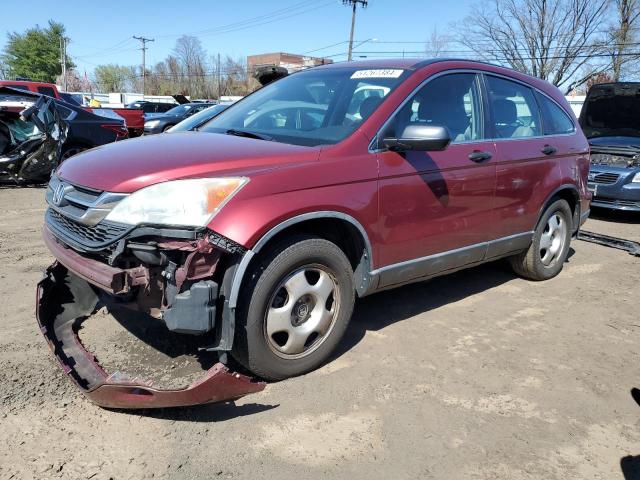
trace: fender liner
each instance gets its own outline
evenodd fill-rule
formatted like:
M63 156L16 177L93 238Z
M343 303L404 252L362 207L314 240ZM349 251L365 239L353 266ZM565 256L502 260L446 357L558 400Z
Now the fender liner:
M560 192L564 190L569 190L573 192L576 196L577 200L573 214L573 223L574 231L571 233L575 233L578 229L580 225L581 217L580 210L581 212L580 197L579 191L575 184L566 183L559 186L550 193L542 204L539 210L536 222L532 229L535 230L546 208L549 204L551 199L555 196Z
M371 282L372 253L371 244L367 233L363 226L353 216L337 211L315 211L291 217L272 228L258 240L252 248L246 251L237 264L230 268L229 273L232 277L229 282L230 286L228 296L225 300L223 311L223 324L235 326L235 313L241 287L247 270L252 260L276 234L291 226L308 220L326 218L333 218L347 221L359 231L364 241L364 252L355 274L359 281L356 286L359 295L363 296L372 291L375 287ZM231 349L232 338L227 338L225 343L226 349ZM232 334L234 328L227 328L226 331ZM223 283L227 282L226 277Z

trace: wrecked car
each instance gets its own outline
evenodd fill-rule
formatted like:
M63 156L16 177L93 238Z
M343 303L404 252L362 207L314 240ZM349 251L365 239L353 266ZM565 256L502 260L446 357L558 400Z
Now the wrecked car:
M38 94L0 86L0 183L33 183L46 182L54 168L58 165L62 146L66 138L67 127L55 107L54 99Z
M593 195L592 205L602 208L640 212L640 83L634 82L597 84L591 87L586 97L580 116L580 124L591 145L591 166L588 179Z
M563 94L546 82L503 68L473 61L404 59L343 63L308 69L273 82L233 105L195 131L145 137L84 152L63 163L51 178L46 194L44 241L56 260L38 286L38 322L60 364L86 395L102 406L127 408L171 406L227 400L265 388L263 384L230 369L230 355L257 378L279 380L309 372L326 362L343 337L357 298L505 257L520 276L540 281L559 275L569 251L570 240L589 215L588 144ZM108 375L80 342L77 328L100 308L116 302L139 312L139 322L162 322L168 331L208 337L206 350L219 353L219 362L199 381L179 390L162 390L118 372ZM364 90L380 93L360 96Z

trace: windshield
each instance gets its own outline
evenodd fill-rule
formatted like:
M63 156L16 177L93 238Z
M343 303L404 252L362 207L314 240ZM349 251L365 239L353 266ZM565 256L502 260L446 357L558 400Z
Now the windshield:
M210 119L227 108L229 105L214 105L203 110L182 121L168 130L170 132L188 131L193 129Z
M375 110L385 97L399 85L409 73L405 70L393 69L320 68L293 74L266 86L230 108L201 127L199 131L236 134L246 132L284 143L307 146L337 143L345 138L360 126Z
M632 89L618 87L590 93L584 106L584 113L581 118L581 122L585 135L589 138L605 136L640 136L640 89L636 87Z
M189 111L194 106L192 105L180 105L170 109L165 113L168 115L182 115Z

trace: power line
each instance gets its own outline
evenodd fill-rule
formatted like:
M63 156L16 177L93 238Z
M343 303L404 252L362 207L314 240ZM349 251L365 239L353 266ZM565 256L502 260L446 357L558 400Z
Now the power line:
M81 59L89 57L102 56L101 52L109 51L107 55L114 53L113 50L123 47L128 43L132 41L131 37L127 37L127 38L111 46L95 50L91 53L87 54L83 54L75 57ZM77 45L79 44L74 44Z
M318 4L316 0L315 5L310 7L310 2L306 1L300 2L288 7L273 11L269 13L229 24L214 27L203 30L177 34L171 34L159 35L158 38L177 37L184 35L201 36L217 35L226 33L230 33L242 30L272 23L313 11L327 6L334 3L334 0Z

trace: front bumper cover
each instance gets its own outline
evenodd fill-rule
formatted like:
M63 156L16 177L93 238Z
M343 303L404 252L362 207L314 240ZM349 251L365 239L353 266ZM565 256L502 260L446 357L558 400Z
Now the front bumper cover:
M221 363L217 363L207 371L204 377L181 389L163 390L152 387L152 382L130 377L120 372L109 374L100 366L96 358L84 348L77 334L80 324L97 309L99 297L89 283L71 272L57 261L47 269L44 278L38 283L37 290L36 316L41 330L53 352L63 369L90 400L103 407L129 409L186 406L235 400L245 395L263 390L266 383L252 381L250 377L231 372Z

